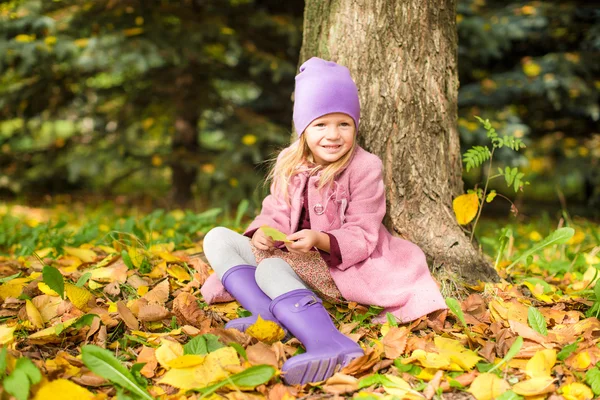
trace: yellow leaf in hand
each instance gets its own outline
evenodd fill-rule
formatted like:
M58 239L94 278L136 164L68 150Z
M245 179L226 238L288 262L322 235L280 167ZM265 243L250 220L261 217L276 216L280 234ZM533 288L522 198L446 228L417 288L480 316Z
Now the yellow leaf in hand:
M86 389L66 379L59 379L43 384L35 396L34 400L75 400L90 399L94 398L94 395Z
M556 362L556 350L552 349L545 349L536 352L534 356L528 361L525 372L528 376L532 378L545 377L551 377L551 371L554 366Z
M41 315L39 311L31 301L32 300L26 300L26 311L28 319L36 329L41 329L44 327L44 323Z
M69 283L65 283L65 291L67 297L75 307L82 310L86 307L88 302L92 296L90 292L85 289Z
M506 381L491 373L482 373L476 377L474 381L472 382L468 391L478 400L492 400L500 396L501 394L510 389L510 385Z
M457 221L461 225L465 225L472 221L475 217L477 213L479 206L479 200L477 194L473 193L469 194L464 194L457 197L453 200L453 208Z
M97 257L97 255L93 250L87 249L68 247L64 247L64 249L65 253L78 258L82 261L86 263L90 263L94 261Z
M246 329L246 334L255 338L263 342L270 344L279 341L285 337L285 333L281 327L276 323L272 321L267 320L263 320L259 314L257 320L257 321Z
M274 228L270 227L266 225L264 225L259 228L269 237L276 241L280 241L290 243L292 242L286 239L287 235L280 231Z

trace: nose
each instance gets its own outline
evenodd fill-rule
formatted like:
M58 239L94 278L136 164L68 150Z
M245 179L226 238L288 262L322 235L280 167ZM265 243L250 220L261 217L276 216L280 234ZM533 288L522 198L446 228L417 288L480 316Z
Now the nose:
M340 135L339 127L335 126L328 129L327 128L326 138L332 140L337 139Z

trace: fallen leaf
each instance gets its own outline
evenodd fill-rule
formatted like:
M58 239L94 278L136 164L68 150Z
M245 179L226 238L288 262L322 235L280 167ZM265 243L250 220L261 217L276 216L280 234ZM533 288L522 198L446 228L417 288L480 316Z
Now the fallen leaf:
M195 296L187 292L182 292L173 300L173 312L177 317L181 324L188 324L200 328L206 328L205 323L207 319L205 312L200 309ZM207 324L211 324L209 320Z
M161 339L161 346L155 350L155 356L159 364L164 368L170 369L169 362L183 355L184 351L183 347L180 343L169 340Z
M14 339L14 332L16 329L17 325L11 326L6 325L8 324L3 324L5 325L0 325L0 345L6 345L11 343Z
M534 396L552 392L556 390L554 383L555 379L551 377L537 377L525 381L519 382L512 387L512 390L516 393L523 396Z
M139 321L131 311L125 304L123 301L117 301L117 307L118 313L121 318L128 328L132 330L139 330Z
M158 304L149 304L140 306L139 310L138 315L139 320L146 322L159 321L166 318L170 315L170 311L163 306Z
M142 349L139 354L137 358L136 363L145 363L140 372L144 376L147 378L152 378L155 374L155 370L158 364L155 354L155 349L144 345Z
M90 391L66 379L58 379L53 381L42 384L34 399L35 400L72 400L91 399L95 397Z
M269 344L279 341L285 337L285 333L281 327L276 323L272 321L268 320L263 320L259 314L257 320L254 324L250 325L246 330L246 334L259 340L260 341L265 342Z
M152 289L146 293L143 297L145 299L150 303L154 303L163 305L167 302L169 295L169 283L167 278L159 283Z
M567 400L591 400L594 398L594 394L590 388L584 384L576 382L574 382L561 387L563 397Z
M510 385L504 380L492 373L482 373L475 378L471 384L468 390L477 400L493 400L500 396L501 394L510 389Z
M545 349L537 352L528 362L525 371L530 378L549 377L551 376L551 372L556 362L556 351L552 349Z
M84 288L68 283L65 283L64 288L65 286L65 292L67 297L71 302L74 306L81 310L86 309L88 301L92 298L92 294Z
M259 342L253 345L247 347L246 352L248 360L252 365L258 365L265 364L274 366L275 368L279 368L277 355L276 354L271 347L264 343L259 341Z
M42 317L40 313L31 300L26 300L26 311L28 320L31 322L34 327L38 329L42 329L44 326L44 322Z
M384 346L384 351L385 357L391 359L395 359L403 355L406 348L407 340L409 332L406 327L391 327L388 331L383 338L382 342Z
M352 376L344 374L337 372L327 380L323 386L323 390L327 393L335 394L337 395L345 393L351 393L357 391L359 388L358 383L358 379Z

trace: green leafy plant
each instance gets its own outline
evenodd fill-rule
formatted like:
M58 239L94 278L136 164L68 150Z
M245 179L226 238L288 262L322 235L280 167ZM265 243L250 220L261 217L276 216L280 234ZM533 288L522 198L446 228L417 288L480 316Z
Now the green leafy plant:
M575 232L573 228L568 227L564 227L558 229L552 233L542 240L533 245L533 246L519 255L506 269L507 271L514 267L518 263L523 260L535 254L545 248L551 245L562 244L567 242L573 236Z
M258 366L253 366L239 373L233 375L219 382L204 388L197 390L202 394L202 398L208 396L224 386L229 384L234 387L247 388L253 388L259 385L266 383L274 376L276 371L275 368L269 365L256 365Z
M93 372L98 375L127 390L138 397L144 399L149 400L153 399L134 377L132 373L123 366L114 356L111 352L94 345L86 345L81 348L82 359L85 365Z
M64 279L62 275L58 269L54 267L47 265L43 267L42 273L43 281L49 287L53 290L64 300Z
M528 307L528 322L531 328L535 331L545 336L549 335L548 334L546 321L544 317L538 309L532 306Z
M505 364L509 362L518 354L523 345L523 337L519 336L518 336L513 344L503 359L491 369L486 372L492 372L499 368L500 366Z
M453 313L457 316L463 327L466 334L469 339L469 347L473 341L472 337L471 337L469 329L466 323L462 309L457 299L449 297L445 299L447 305Z
M497 196L503 197L511 203L512 209L516 209L511 201L504 196L500 195L494 190L488 192L488 188L490 181L503 176L509 188L513 188L517 192L530 182L522 180L525 175L516 168L512 168L507 166L503 169L498 167L498 173L494 175L491 174L494 155L495 151L504 147L517 152L526 146L519 138L508 135L500 136L492 126L491 122L488 119L484 120L478 116L474 116L483 126L486 130L486 135L491 144L491 151L489 146L474 146L467 150L463 155L463 159L467 172L474 168L482 166L487 161L488 167L484 188L482 189L476 187L474 190L469 190L468 193L476 193L479 199L479 205L471 233L471 241L472 239L485 202L490 203Z
M209 353L226 346L220 343L217 336L210 334L206 334L195 337L183 346L184 354L201 355Z
M39 370L31 360L27 358L19 358L17 361L14 369L8 376L4 377L7 367L7 351L5 347L0 350L0 378L5 391L13 396L18 400L28 400L31 385L35 385L41 381L42 376Z

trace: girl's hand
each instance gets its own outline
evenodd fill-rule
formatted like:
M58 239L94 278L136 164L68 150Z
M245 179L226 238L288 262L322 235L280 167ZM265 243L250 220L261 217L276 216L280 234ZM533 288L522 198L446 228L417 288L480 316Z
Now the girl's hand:
M286 247L291 253L300 254L306 253L314 247L316 247L319 242L321 238L322 233L313 230L305 229L292 234L288 235L286 239L292 241L292 243L285 243Z
M271 237L266 235L261 229L257 229L253 235L251 242L257 249L262 250L271 250L275 248L275 243Z

